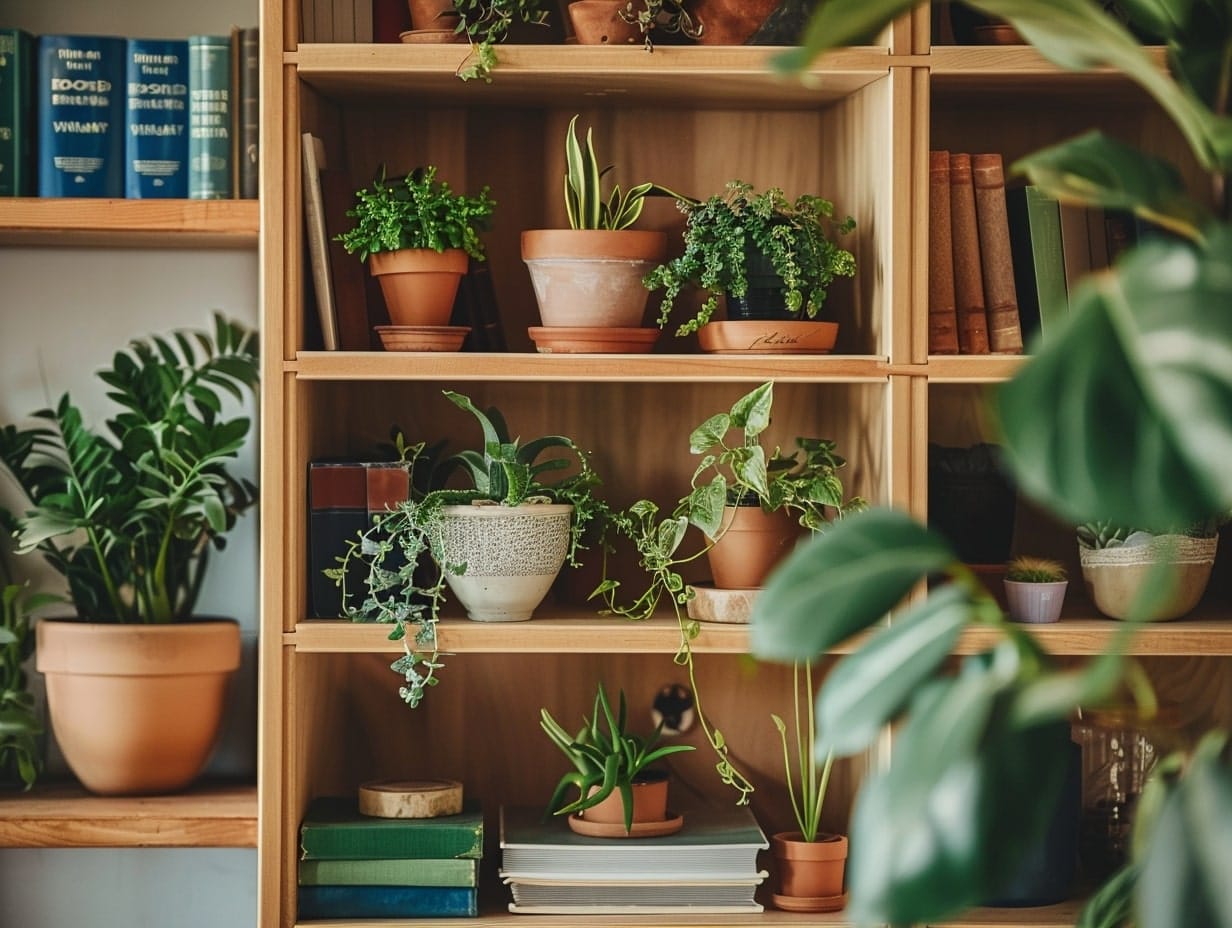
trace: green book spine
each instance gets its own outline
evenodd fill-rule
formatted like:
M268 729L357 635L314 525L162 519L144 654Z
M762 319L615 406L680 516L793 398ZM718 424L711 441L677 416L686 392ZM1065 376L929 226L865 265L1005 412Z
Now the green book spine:
M298 881L300 885L372 885L440 887L477 887L479 861L475 859L455 858L451 859L368 859L336 860L314 859L300 861Z
M229 36L195 35L188 38L189 82L189 159L188 196L193 199L222 199L231 198L233 161L231 136L233 91L231 77L231 44Z
M33 196L36 192L33 134L35 62L33 39L29 33L15 29L0 29L0 196Z
M1041 332L1055 332L1067 315L1068 307L1059 208L1058 202L1032 185L1025 188L1026 203L1037 289Z
M301 826L302 859L364 860L389 858L420 859L481 858L483 849L483 817L478 805L470 805L457 815L428 819L388 819L366 816L359 813L355 799L322 797L311 804Z

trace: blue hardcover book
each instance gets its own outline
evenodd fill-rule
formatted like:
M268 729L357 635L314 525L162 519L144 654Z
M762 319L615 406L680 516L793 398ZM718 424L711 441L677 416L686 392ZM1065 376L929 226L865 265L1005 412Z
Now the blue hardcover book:
M186 40L130 39L127 43L126 65L125 176L125 195L130 198L188 198L188 44Z
M331 918L337 919L429 917L474 917L478 915L477 890L473 887L372 886L366 885L308 885L298 887L298 920Z
M126 43L124 38L97 36L43 35L39 38L36 100L38 115L38 194L45 197L122 197L124 193L124 86Z
M229 36L194 35L188 38L189 60L189 149L188 197L195 199L218 199L232 197L233 152L231 143L233 98L231 77L232 67L231 41Z

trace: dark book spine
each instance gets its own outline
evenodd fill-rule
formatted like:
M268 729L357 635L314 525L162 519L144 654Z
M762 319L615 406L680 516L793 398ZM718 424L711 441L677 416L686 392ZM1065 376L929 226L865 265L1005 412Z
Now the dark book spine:
M228 36L195 35L189 38L189 158L188 197L195 199L227 199L232 195L232 162L231 131L232 125L231 44Z
M34 157L34 101L35 63L34 40L29 33L15 29L0 29L0 196L33 196L37 190Z
M298 887L298 919L410 918L415 917L473 917L478 914L476 889L462 887L362 886L353 885L331 886L310 885Z
M1023 346L1015 284L1006 205L1006 192L1002 156L998 153L972 154L972 170L976 204L981 265L990 348L995 353L1021 354Z
M308 485L309 499L309 587L311 616L317 618L336 618L343 615L342 590L332 579L325 576L325 570L339 567L338 559L368 525L366 477L363 464L314 462L309 465ZM346 588L351 599L362 593L364 579L362 565L356 562L347 577Z
M1020 325L1024 342L1028 344L1041 330L1038 289L1035 277L1035 266L1026 201L1026 192L1023 186L1007 189L1007 218L1010 240L1016 295L1019 309Z
M949 160L949 151L931 151L930 157L929 204L929 240L928 349L930 354L956 354L959 350L955 293L951 221L951 202Z
M128 39L126 52L125 195L130 198L186 198L188 189L188 43L184 40Z
M259 28L251 27L240 31L240 50L238 120L238 153L239 197L247 199L258 198L259 183Z
M326 169L318 172L323 204L329 274L333 289L333 305L336 322L338 348L342 350L368 350L376 346L373 342L375 331L369 321L364 265L355 255L349 254L337 236L350 228L352 223L345 213L355 205L355 188L344 171Z
M124 133L125 106L124 87L126 40L118 37L44 35L39 38L38 69L36 96L38 131L38 194L45 197L122 197L124 193Z
M956 309L960 349L963 354L986 354L990 351L980 258L978 226L970 156L966 154L950 154L951 219Z

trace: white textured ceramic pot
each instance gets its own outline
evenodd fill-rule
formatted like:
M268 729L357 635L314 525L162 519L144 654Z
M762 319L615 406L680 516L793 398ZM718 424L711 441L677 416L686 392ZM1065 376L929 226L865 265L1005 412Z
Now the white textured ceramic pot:
M1009 614L1014 621L1033 624L1042 624L1056 622L1060 616L1069 581L1043 582L1014 581L1006 579L1004 583Z
M447 584L473 620L491 622L521 621L530 619L562 567L568 550L573 506L565 504L524 503L518 506L482 505L444 506L441 531L434 545L437 561L445 565L465 565L465 571L457 575L446 568Z

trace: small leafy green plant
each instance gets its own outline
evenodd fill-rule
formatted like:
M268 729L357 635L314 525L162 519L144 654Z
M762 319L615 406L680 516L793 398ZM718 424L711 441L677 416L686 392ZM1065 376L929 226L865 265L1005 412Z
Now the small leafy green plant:
M540 725L551 740L573 764L575 769L564 774L555 788L548 807L552 814L567 815L593 807L604 800L614 791L618 791L622 799L626 833L632 830L633 804L632 787L653 765L671 754L694 750L693 746L684 744L657 746L661 735L661 724L647 739L627 731L627 707L624 691L619 692L618 711L614 714L602 683L598 687L591 716L585 719L577 735L573 736L560 726L546 709L541 709ZM579 793L576 799L566 802L567 793L575 787Z
M570 120L566 140L566 173L564 181L564 198L571 229L608 230L622 230L630 227L641 217L647 196L669 196L678 200L688 199L652 182L639 183L625 191L617 184L613 184L607 198L602 194L602 179L612 168L611 164L601 169L593 147L592 129L587 129L585 147L579 141L576 130L578 115Z
M644 38L646 49L653 52L652 33L656 31L671 35L681 35L692 40L700 40L705 29L700 21L695 20L683 0L630 0L620 14L627 23L638 26Z
M223 416L223 398L241 399L258 381L256 333L215 314L213 332L181 331L130 342L98 376L122 411L108 421L106 433L91 430L67 393L54 407L34 413L35 424L24 429L9 425L0 430L0 460L30 501L30 508L16 520L18 554L38 552L68 581L69 595L81 619L130 623L165 623L189 619L194 609L212 550L222 548L239 515L256 503L256 486L231 474L228 463L238 455L250 428L249 418Z
M424 484L413 480L411 497L373 520L372 526L351 542L337 566L325 572L341 588L344 613L354 622L393 623L390 639L403 641L405 653L391 667L406 679L399 695L413 708L421 702L427 688L439 682L436 673L442 666L437 646L436 626L445 597L446 573L465 574L466 563L449 563L443 556L440 532L443 506L479 503L511 507L526 503L562 503L574 506L566 562L576 568L589 528L604 526L609 510L596 493L600 481L584 452L568 436L547 435L524 444L511 436L503 416L494 406L482 412L464 395L446 390L443 396L475 417L482 431L481 450L467 449L438 461L439 449L427 449L423 442L407 446L399 435L397 443L404 466L428 475ZM445 488L450 473L458 470L470 480L468 489ZM363 591L346 589L357 560L363 580ZM566 457L539 458L553 447L568 452ZM575 470L551 483L546 474L571 468Z
M678 327L677 335L694 333L714 316L720 295L745 296L749 289L748 266L750 252L763 254L783 282L785 306L789 312L815 318L823 305L830 285L837 276L855 276L855 257L832 240L855 229L853 217L835 221L833 203L818 196L803 195L790 202L779 187L756 193L751 185L735 179L727 184L725 193L699 202L681 201L680 206L686 216L683 253L651 271L644 280L648 290L664 289L658 320L660 327L666 327L677 299L688 284L696 286L706 295L697 313Z
M490 84L492 72L497 63L495 45L504 41L512 24L516 21L536 25L546 25L551 8L542 0L455 0L454 7L461 18L457 31L465 34L471 44L471 53L459 68L457 74L462 80L481 79Z
M429 249L440 252L450 249L462 249L472 258L483 261L486 253L478 233L486 228L495 206L486 185L476 197L455 193L446 181L436 181L437 167L428 165L399 178L386 179L383 167L370 187L358 191L356 205L346 213L357 222L353 228L335 237L351 255L357 253L362 262L369 254L409 249Z
M34 785L42 769L42 753L38 742L44 728L35 711L34 699L28 688L24 665L34 650L33 614L36 610L60 599L50 594L30 593L25 585L11 581L6 565L0 561L0 626L0 785L21 781L27 790ZM8 516L6 512L0 509L0 516Z
M1054 583L1066 580L1067 573L1064 567L1058 562L1053 560L1023 555L1013 559L1007 564L1006 579L1014 582L1035 583Z
M789 742L787 723L778 715L773 713L772 720L779 733L783 750L785 781L799 831L804 841L813 842L817 840L822 809L834 758L833 751L828 751L820 771L817 766L816 730L814 720L814 690L811 664L804 663L802 674L800 661L793 664L793 712L794 760Z

